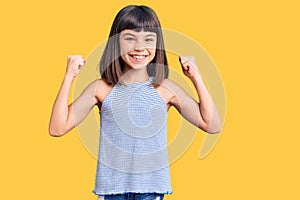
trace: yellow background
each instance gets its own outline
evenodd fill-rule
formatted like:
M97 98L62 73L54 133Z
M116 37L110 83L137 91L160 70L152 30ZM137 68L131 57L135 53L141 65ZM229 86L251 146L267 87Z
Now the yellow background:
M226 117L221 137L213 151L204 159L198 160L199 148L203 138L202 132L182 157L171 165L172 181L174 193L164 199L208 199L212 200L227 199L299 199L299 164L299 97L298 93L299 77L299 21L300 17L298 1L232 1L197 1L187 0L179 2L164 1L70 1L2 1L0 8L1 32L1 71L0 75L1 99L1 138L0 142L1 162L0 180L1 186L0 199L76 199L80 200L97 199L92 192L94 184L96 161L83 146L75 130L61 138L53 138L48 135L47 129L52 105L65 72L66 56L70 54L81 54L86 57L98 44L106 39L113 19L119 9L128 4L147 4L157 12L163 27L179 31L191 37L204 47L217 65L224 82L227 100ZM177 118L173 112L171 117Z

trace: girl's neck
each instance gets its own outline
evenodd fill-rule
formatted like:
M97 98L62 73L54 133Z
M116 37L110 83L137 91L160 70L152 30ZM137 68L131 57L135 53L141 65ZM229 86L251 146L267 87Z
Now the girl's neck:
M147 72L147 68L146 67L141 69L133 69L127 66L124 66L123 75L121 79L125 82L145 82L149 80L149 76Z

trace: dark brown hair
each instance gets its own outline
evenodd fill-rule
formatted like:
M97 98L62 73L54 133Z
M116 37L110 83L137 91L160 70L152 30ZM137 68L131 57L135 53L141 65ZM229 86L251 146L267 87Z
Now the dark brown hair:
M121 57L119 40L119 36L120 32L126 29L133 30L138 32L142 30L156 33L157 37L156 51L154 59L149 63L147 67L147 71L148 75L154 77L152 83L156 85L160 84L164 79L168 77L168 67L166 55L164 46L164 42L160 23L158 18L155 12L151 8L144 6L131 5L125 7L119 11L114 20L111 28L108 40L99 64L100 66L100 72L101 76L105 79L108 84L117 84L122 75L122 71L124 64L124 62Z

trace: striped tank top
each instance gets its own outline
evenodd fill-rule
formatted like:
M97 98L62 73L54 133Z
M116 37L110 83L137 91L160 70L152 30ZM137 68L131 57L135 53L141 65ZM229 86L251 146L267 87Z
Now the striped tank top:
M155 193L168 194L172 193L170 181L170 172L168 159L167 138L167 128L166 124L167 116L167 110L165 102L151 84L153 77L150 77L147 82L129 83L124 83L127 85L115 85L102 103L100 114L100 138L98 158L96 173L95 189L92 191L97 195L101 195L131 193Z

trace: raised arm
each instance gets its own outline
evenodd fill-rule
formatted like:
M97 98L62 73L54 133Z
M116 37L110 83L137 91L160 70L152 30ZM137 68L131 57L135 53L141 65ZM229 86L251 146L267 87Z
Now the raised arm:
M82 93L74 102L68 105L68 99L71 87L74 79L78 75L84 64L85 60L79 54L74 56L68 56L67 68L65 76L62 84L53 106L52 112L49 125L49 134L56 137L61 136L65 134L72 129L82 121L87 115L93 107L97 103L97 99L95 95L95 91L97 86L97 81L92 82Z
M195 63L194 57L180 57L180 62L182 66L183 73L191 80L198 94L199 102L198 102L186 93L182 87L172 81L168 81L167 86L175 96L170 100L170 104L174 106L181 114L187 120L199 128L208 133L217 133L221 131L222 126L217 109L213 101L211 96L208 91Z

